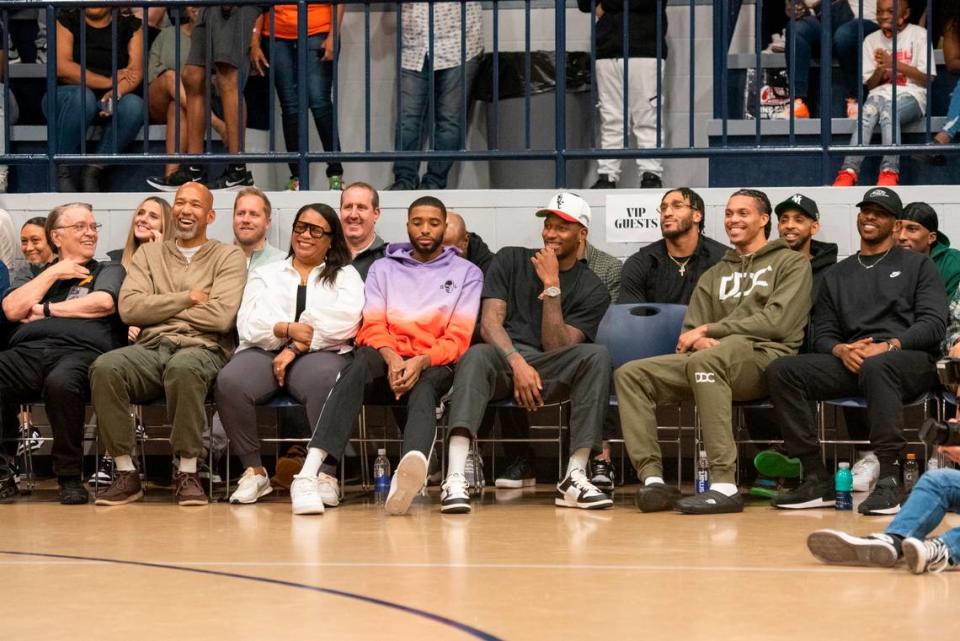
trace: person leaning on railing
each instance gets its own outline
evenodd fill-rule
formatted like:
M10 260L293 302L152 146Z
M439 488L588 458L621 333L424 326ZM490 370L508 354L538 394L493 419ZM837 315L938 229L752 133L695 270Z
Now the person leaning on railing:
M81 11L77 9L60 9L56 25L57 77L55 126L57 139L57 154L78 153L88 129L93 124L105 125L99 142L94 149L96 154L113 154L122 151L135 137L143 123L143 101L136 91L142 81L143 59L143 44L140 20L122 12L116 13L109 7L87 7ZM82 171L82 191L99 192L103 163L85 164ZM58 169L58 192L76 192L77 188L70 166L60 165ZM81 56L81 29L86 31L85 69L80 66ZM48 95L43 98L43 112L50 118L52 97ZM113 82L113 59L116 55L117 83ZM116 47L112 35L115 15L117 32ZM85 90L81 93L81 77L85 83Z

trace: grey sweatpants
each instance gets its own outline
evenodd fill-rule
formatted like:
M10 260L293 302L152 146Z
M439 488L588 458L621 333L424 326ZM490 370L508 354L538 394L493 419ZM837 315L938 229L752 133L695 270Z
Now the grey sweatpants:
M744 337L732 336L723 339L716 346L699 352L667 355L632 361L617 369L614 376L625 443L630 458L641 480L654 476L663 476L662 458L657 436L656 406L666 404L694 399L698 407L706 452L710 465L711 482L735 483L737 451L732 432L732 401L758 400L767 394L763 373L772 358L766 353L755 350L752 343Z
M584 448L599 449L605 410L609 403L609 393L611 362L606 347L594 344L580 344L547 352L517 344L516 348L528 363L537 370L545 386L551 383L558 383L569 389L570 411L570 450ZM483 344L471 347L459 361L450 394L450 411L449 424L451 428L464 428L476 435L489 402L512 397L513 391L513 373L511 367L499 349L493 345Z

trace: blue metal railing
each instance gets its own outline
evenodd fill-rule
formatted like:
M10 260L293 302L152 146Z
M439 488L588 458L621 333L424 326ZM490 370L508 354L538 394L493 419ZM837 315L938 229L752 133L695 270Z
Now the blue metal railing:
M762 121L757 117L752 146L730 146L730 71L728 53L742 0L715 0L713 28L714 116L722 122L719 145L697 147L696 60L697 0L670 0L671 6L687 10L689 34L689 123L685 146L665 146L663 100L656 100L656 144L648 149L630 148L629 65L623 68L623 149L600 149L598 141L585 148L567 148L567 4L561 0L544 0L542 6L553 7L556 81L554 103L555 129L551 147L535 148L530 134L538 116L533 110L531 90L532 0L492 0L484 4L492 21L492 99L489 117L492 127L487 149L466 149L468 94L462 91L460 122L463 133L461 149L437 150L436 122L431 117L424 150L400 151L401 131L396 127L394 150L373 149L372 102L384 98L372 94L371 12L377 7L368 0L335 0L332 4L332 32L335 42L332 91L334 144L332 149L310 149L307 78L309 58L307 46L297 46L298 152L278 151L275 128L274 67L268 69L268 151L244 152L241 134L238 155L214 150L211 108L205 112L203 153L188 153L180 147L180 92L175 94L174 136L177 148L173 154L151 152L148 86L148 41L146 28L141 33L143 48L141 95L143 99L143 143L140 149L114 154L89 153L85 135L77 152L56 153L60 137L58 133L56 16L59 9L109 5L116 16L121 7L146 9L151 5L120 0L50 0L34 3L44 8L49 33L46 78L47 108L46 153L13 153L10 146L12 124L6 119L2 130L6 153L0 155L0 164L46 167L50 188L56 185L58 167L93 163L128 164L249 162L254 163L297 163L302 189L310 188L310 164L322 162L362 163L439 160L464 161L518 160L553 163L556 187L566 186L568 160L659 158L663 159L722 158L763 153L784 156L820 156L824 184L830 184L832 158L855 153L925 153L932 149L926 144L865 145L862 113L857 117L857 145L834 144L830 110L833 100L832 73L821 71L819 83L821 115L818 141L799 144L793 105L796 55L789 55L789 132L787 144L765 145ZM519 149L503 149L498 138L501 127L500 80L502 10L504 6L523 9L523 143ZM353 137L363 142L341 149L339 120L344 107L339 85L340 33L337 8L347 4L351 14L362 13L363 54L363 135ZM428 3L426 70L428 74L427 113L433 113L436 99L434 70L437 38L433 18L437 5L448 0L403 0ZM294 4L299 8L298 41L305 44L308 36L308 0L234 0L233 6ZM831 2L822 2L820 70L832 69ZM396 89L397 115L403 107L402 75L403 3L396 3ZM460 84L466 82L468 0L449 0L460 7ZM663 19L656 11L656 94L664 96ZM630 51L630 0L623 0L622 50ZM9 35L9 10L23 8L24 2L0 0L0 23ZM590 55L594 64L597 57L596 27L593 18L600 0L591 0ZM782 0L755 0L754 30L759 35L764 4L782 7ZM209 0L165 0L167 7L212 6L223 4ZM10 113L10 63L5 57L2 67L6 81L2 104L6 113ZM117 105L118 54L114 45L111 68L113 103ZM761 79L763 71L760 37L754 41L754 73ZM188 44L180 32L181 12L172 12L177 50ZM79 31L79 65L87 69L86 28ZM275 13L273 7L266 12L270 30L270 52L275 51ZM206 79L211 76L211 29L206 29ZM925 142L932 138L931 108L925 114ZM956 154L960 146L936 146L937 153ZM183 70L177 55L174 84L180 86ZM116 140L118 121L113 117L107 125ZM752 97L755 113L760 116L760 92ZM238 122L244 122L243 100L236 105ZM591 102L596 105L597 84L591 77ZM206 105L212 102L211 82L205 84ZM81 94L86 93L86 75L81 73L79 83ZM931 87L929 73L935 61L927 59L928 95ZM116 18L111 27L114 44L118 38ZM858 103L864 104L863 86L857 89ZM895 120L897 83L892 88ZM862 77L863 57L858 58L858 76ZM898 59L894 55L893 76L897 77ZM928 11L932 11L932 0L927 0ZM862 16L864 0L858 0Z

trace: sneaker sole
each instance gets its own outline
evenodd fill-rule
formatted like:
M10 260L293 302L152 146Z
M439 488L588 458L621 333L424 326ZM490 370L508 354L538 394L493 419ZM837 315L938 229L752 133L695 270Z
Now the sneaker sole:
M128 504L142 499L144 495L142 489L135 494L121 500L110 500L102 498L97 498L95 501L95 505L104 506L115 506Z
M672 510L676 501L682 498L682 494L678 491L674 493L657 492L653 493L637 493L635 497L635 503L638 509L642 512L648 513Z
M812 533L807 537L807 546L812 555L823 563L867 566L892 567L896 564L897 558L892 546L888 547L878 543L866 543L843 532L831 530L826 530Z
M861 515L870 516L870 515L885 516L894 515L898 514L902 506L898 504L898 505L888 508L875 509L863 511L858 510Z
M296 515L300 515L323 514L325 510L322 501L321 503L304 506L294 507L292 509L292 513Z
M906 538L902 543L902 547L905 563L910 572L914 574L921 574L925 573L927 568L926 551L922 541L918 539Z
M590 510L597 510L609 508L613 506L613 501L609 498L599 500L588 503L581 503L574 499L570 499L564 496L563 498L559 497L555 497L555 506L560 507L576 508Z
M411 456L402 459L396 470L396 482L395 491L389 494L384 505L385 511L392 515L401 515L406 514L412 502L426 482L427 472L427 463L425 459Z
M532 478L516 480L499 478L495 480L495 487L506 489L520 489L526 487L532 487L536 485L536 479Z
M177 191L180 187L175 186L157 183L152 182L149 180L144 181L151 187L159 191L166 192L173 192Z
M459 503L457 504L446 505L441 505L441 513L448 514L464 514L472 512L472 506L469 504L463 504Z
M235 500L233 496L230 497L230 504L252 504L257 502L261 498L271 493L273 490L272 486L268 485L262 490L258 491L257 495L251 499L245 500Z
M202 499L186 499L178 500L177 502L179 506L204 506L209 505L209 500L205 497Z
M778 452L773 452L765 451L757 454L754 458L754 466L761 475L772 478L799 478L802 472L802 466L799 460L788 457Z
M826 500L819 498L813 500L801 503L783 504L773 504L773 507L780 509L811 509L835 507L836 501L834 500Z

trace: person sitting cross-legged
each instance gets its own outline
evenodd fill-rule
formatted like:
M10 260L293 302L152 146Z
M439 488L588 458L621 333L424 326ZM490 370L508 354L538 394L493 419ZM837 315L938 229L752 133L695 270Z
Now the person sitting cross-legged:
M503 248L494 259L484 283L481 334L485 344L472 346L460 361L450 396L448 472L441 495L442 513L467 513L471 511L465 469L471 441L477 434L489 401L513 397L519 405L532 413L544 405L544 383L556 382L570 389L570 458L565 476L557 486L555 505L599 510L613 506L611 498L596 488L585 475L591 449L599 449L602 425L609 397L611 363L606 348L592 343L611 299L601 280L578 257L579 246L586 238L591 219L588 205L575 194L561 193L535 215L544 219L542 235L544 247L539 250L514 247Z
M321 412L303 466L290 487L294 514L324 513L319 474L326 457L341 459L367 392L407 403L407 418L403 431L403 455L395 472L385 504L387 514L403 515L426 482L429 458L436 437L437 423L436 408L453 381L452 367L468 347L475 326L483 278L480 269L458 256L456 249L442 245L447 218L445 205L435 197L425 196L414 201L408 209L407 230L410 243L389 244L385 257L373 262L366 277L363 319L352 360L341 372Z

